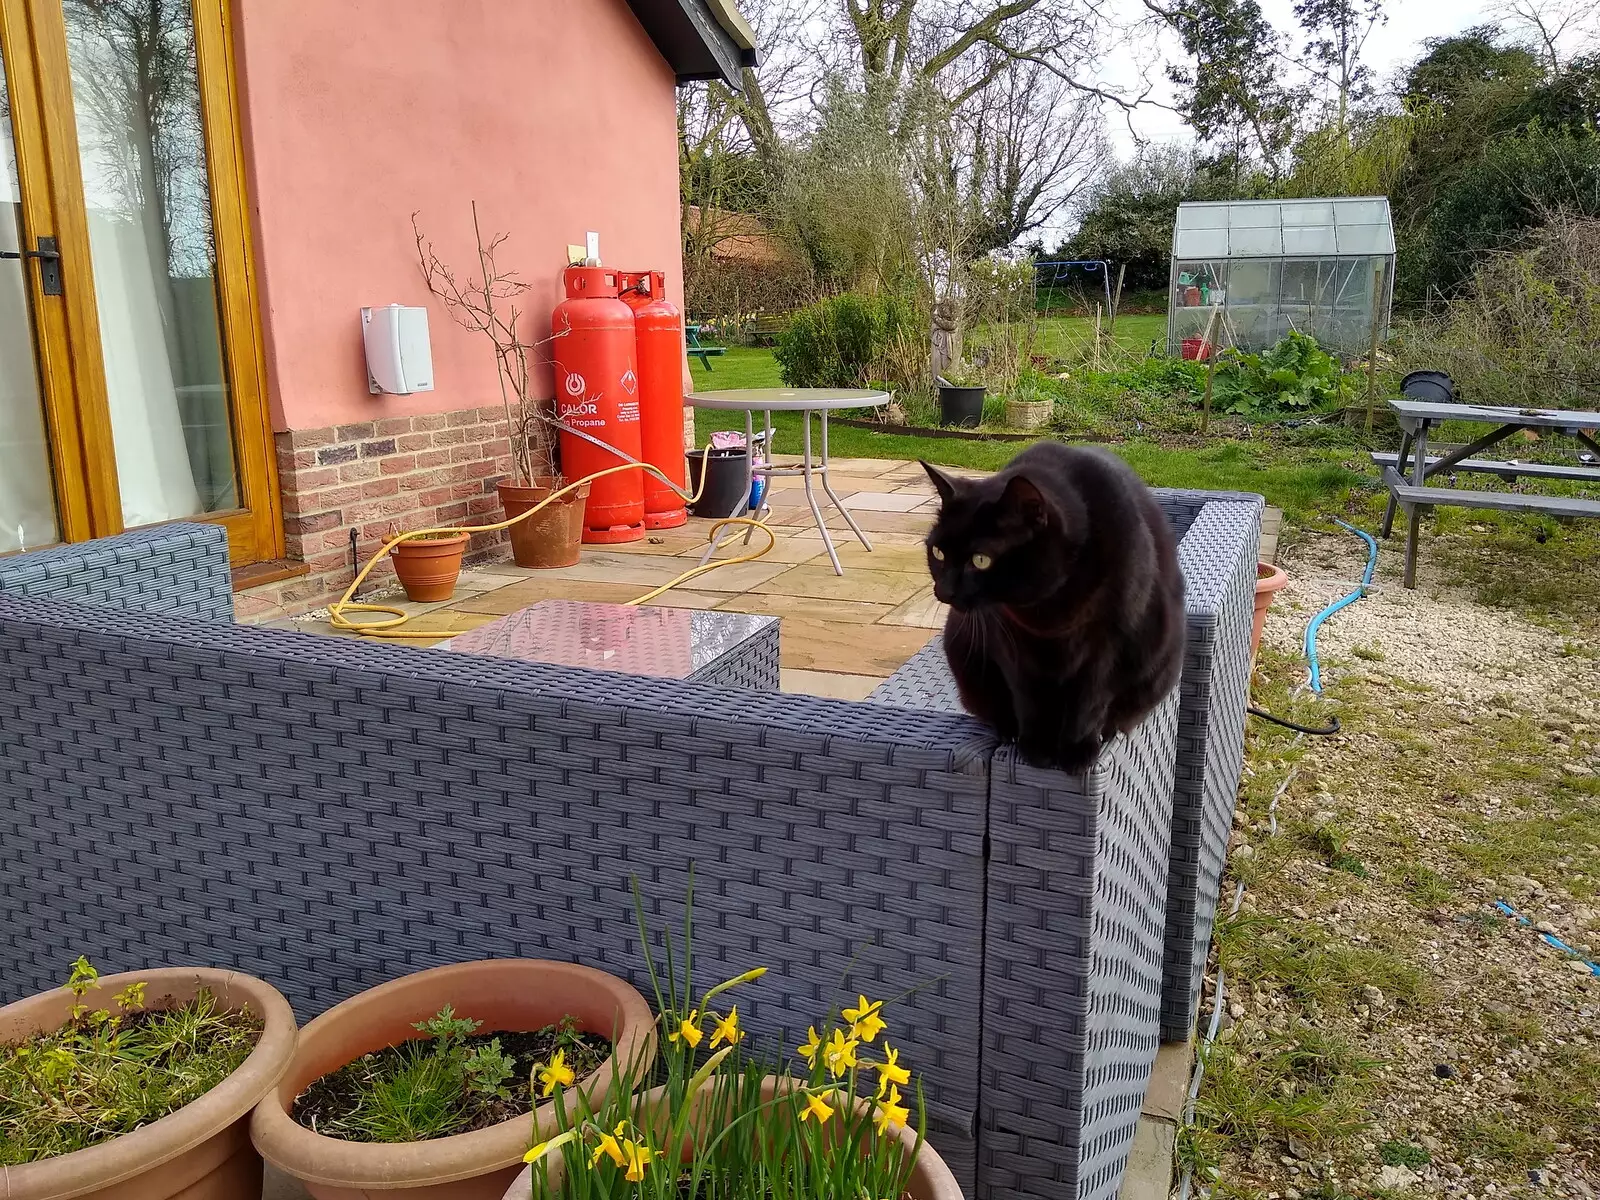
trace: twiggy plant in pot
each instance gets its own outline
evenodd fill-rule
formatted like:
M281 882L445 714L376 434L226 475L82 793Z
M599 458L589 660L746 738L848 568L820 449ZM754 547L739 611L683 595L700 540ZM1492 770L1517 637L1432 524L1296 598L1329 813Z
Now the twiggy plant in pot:
M497 483L497 492L508 519L526 513L563 486L553 400L541 399L534 394L530 357L535 347L521 339L520 326L524 313L516 303L530 286L497 260L509 234L497 233L485 240L474 201L472 212L478 272L462 276L442 261L413 218L413 227L422 275L431 292L442 301L453 320L464 329L484 335L492 346L510 445L512 476ZM514 562L523 567L550 568L574 565L579 557L584 505L589 490L586 484L542 508L538 513L509 527Z

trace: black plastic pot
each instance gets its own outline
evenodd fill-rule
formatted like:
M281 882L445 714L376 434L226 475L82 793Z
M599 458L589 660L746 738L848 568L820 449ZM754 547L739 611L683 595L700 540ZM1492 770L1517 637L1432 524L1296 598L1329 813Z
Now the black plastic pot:
M1406 398L1418 401L1437 403L1453 403L1456 399L1454 383L1446 372L1432 370L1410 372L1401 380L1400 391Z
M985 393L985 386L962 386L940 385L938 391L941 426L976 427L981 423Z
M696 517L715 518L744 515L748 508L751 490L747 481L746 470L747 451L741 449L713 450L710 455L709 479L699 501L691 506L691 511ZM698 492L705 454L704 450L687 453L688 467L688 485L691 493Z

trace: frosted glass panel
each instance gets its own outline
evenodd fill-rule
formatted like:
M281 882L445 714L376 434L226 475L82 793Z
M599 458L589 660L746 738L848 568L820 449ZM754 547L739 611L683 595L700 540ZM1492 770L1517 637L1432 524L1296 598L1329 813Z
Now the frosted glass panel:
M1226 228L1229 222L1229 206L1224 204L1198 204L1181 210L1182 227L1195 229L1216 228Z
M1284 254L1283 237L1280 227L1275 226L1264 228L1235 228L1230 231L1230 251L1232 255L1246 257L1278 256Z
M1331 225L1299 228L1288 227L1283 230L1283 252L1290 256L1330 255L1337 252L1337 248L1334 230Z
M1386 224L1341 225L1338 230L1338 253L1345 255L1365 255L1394 253L1394 247L1391 228Z
M1282 223L1280 206L1275 203L1241 203L1229 206L1230 224L1232 228L1280 227Z
M1283 224L1287 227L1297 226L1331 225L1334 221L1334 204L1330 201L1317 201L1282 205Z
M1226 257L1229 253L1229 233L1223 229L1184 229L1178 236L1176 250L1178 258L1191 258Z
M1351 199L1335 201L1340 224L1372 224L1387 223L1389 219L1388 205L1386 199Z

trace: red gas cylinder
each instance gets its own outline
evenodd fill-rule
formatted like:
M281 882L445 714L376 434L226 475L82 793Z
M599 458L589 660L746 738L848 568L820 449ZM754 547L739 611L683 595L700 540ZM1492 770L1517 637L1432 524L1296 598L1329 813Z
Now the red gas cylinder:
M666 298L664 272L657 271L620 273L620 298L633 309L639 382L642 458L662 471L673 483L683 488L685 481L685 457L683 445L683 393L682 370L684 339L682 313ZM685 525L688 515L683 497L652 474L645 473L643 477L646 529L662 529Z
M606 449L563 429L561 435L562 472L569 481L641 456L639 382L636 366L634 317L632 309L618 298L617 272L598 267L567 267L563 275L567 298L552 313L553 354L557 412L562 422L615 449ZM585 510L583 542L607 544L639 540L645 535L642 471L628 470L593 481Z

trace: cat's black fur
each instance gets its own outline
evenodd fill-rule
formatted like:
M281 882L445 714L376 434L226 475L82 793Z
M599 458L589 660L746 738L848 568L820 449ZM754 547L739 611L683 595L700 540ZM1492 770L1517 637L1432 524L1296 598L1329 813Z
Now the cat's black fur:
M1170 528L1151 491L1123 461L1108 452L1042 440L1022 452L1003 471L979 480L954 479L923 463L942 500L941 512L926 541L936 598L951 606L945 628L945 650L964 705L1035 764L1082 772L1092 765L1104 740L1130 731L1179 682L1185 623L1182 577Z

